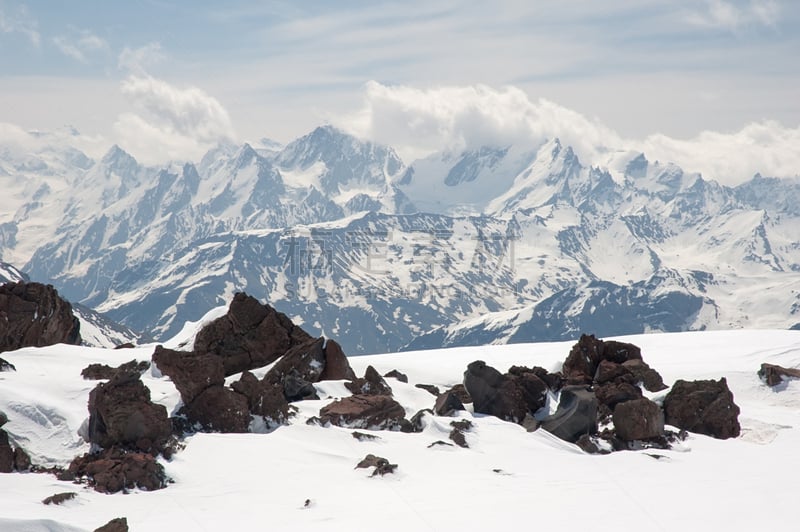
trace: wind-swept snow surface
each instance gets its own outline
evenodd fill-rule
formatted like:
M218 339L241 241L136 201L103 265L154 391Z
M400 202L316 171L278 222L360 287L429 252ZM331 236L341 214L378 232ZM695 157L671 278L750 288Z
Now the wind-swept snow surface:
M475 426L465 436L470 448L429 444L439 440L448 441L452 418L430 417L422 434L375 431L376 441L357 441L348 429L307 425L305 421L333 398L349 394L339 381L316 384L321 400L298 402L299 411L292 423L267 434L198 434L187 439L185 449L163 464L174 483L161 491L103 495L43 474L0 474L0 530L92 530L115 517L126 516L132 531L181 530L501 530L513 527L561 530L790 530L800 490L792 472L800 442L800 379L769 388L755 375L762 361L789 367L800 367L800 331L731 331L643 335L623 338L640 346L644 358L671 385L674 381L726 377L741 412L742 436L728 441L693 434L674 449L589 455L541 430L530 434L517 425L461 411ZM153 345L120 351L60 346L3 353L18 371L0 373L0 409L9 415L5 428L13 439L28 449L36 462L63 463L86 448L76 433L88 415L85 402L96 382L81 380L80 370L91 362L118 364L132 359L149 360ZM409 383L386 379L409 416L433 405L434 397L413 384L432 384L445 388L459 382L468 363L479 358L503 371L513 364L559 369L573 342L459 348L350 358L351 365L360 376L370 363L382 374L394 368L408 375ZM169 380L148 371L143 378L154 399L172 412L179 397ZM399 465L394 475L369 477L369 470L353 468L369 452ZM60 506L43 506L41 499L62 491L77 491L77 498Z

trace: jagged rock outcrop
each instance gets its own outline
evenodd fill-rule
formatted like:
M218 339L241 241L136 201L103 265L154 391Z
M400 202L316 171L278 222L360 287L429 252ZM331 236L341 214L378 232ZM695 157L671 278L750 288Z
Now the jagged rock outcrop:
M345 387L353 394L373 395L392 395L392 389L381 376L374 367L370 365L366 368L365 373L363 378L358 378L354 379L350 382L345 383Z
M439 416L452 416L458 411L463 411L465 408L457 393L452 390L448 390L438 396L433 409L434 413Z
M91 392L89 398L89 422L88 433L89 441L103 448L115 447L155 453L160 452L171 435L172 427L165 406L152 403L149 389L141 382L139 372L117 372L109 382L99 384Z
M327 339L323 348L325 356L325 366L319 378L320 381L333 380L351 380L355 378L355 374L350 365L348 360L339 343L331 339Z
M324 425L330 424L343 427L377 430L394 430L411 431L411 424L405 417L405 409L389 395L353 395L335 401L321 408L319 416L319 422Z
M203 431L229 433L241 433L248 432L251 420L250 407L246 396L231 389L223 386L211 386L204 390L188 404L179 410L179 415L185 415L190 424Z
M184 404L190 404L201 392L210 387L223 385L225 380L225 373L223 360L216 355L204 353L177 351L165 348L159 345L155 349L152 360L162 374L170 377L180 394Z
M293 372L301 378L309 382L318 382L326 365L326 359L324 350L325 338L317 338L306 341L287 350L277 361L265 376L266 380L273 383L281 383L286 375Z
M232 389L246 397L250 414L261 416L270 428L287 422L290 415L290 407L284 395L284 387L280 385L271 383L265 380L260 380L247 370L242 375L241 379L231 384Z
M547 385L531 371L523 371L523 368L516 368L514 373L502 374L497 370L479 360L469 364L464 374L464 386L472 399L475 412L491 415L520 424L527 414L533 414L546 404Z
M57 475L60 480L75 480L85 478L90 486L100 493L116 493L120 491L137 488L151 491L163 488L166 484L166 477L164 469L152 454L137 452L129 452L116 448L110 448L94 454L89 453L74 459L70 464L68 468Z
M105 364L95 363L91 364L82 370L81 374L84 379L91 380L105 380L112 379L117 373L126 372L131 372L141 374L150 368L150 362L146 361L140 361L132 360L117 367L112 367Z
M0 352L27 347L39 347L61 343L77 345L81 343L79 320L73 314L71 304L59 296L57 291L50 285L20 281L16 283L8 283L0 286Z
M593 335L584 334L572 348L562 367L562 372L568 384L592 384L599 365L603 360L621 365L627 361L642 358L640 348L632 344L614 341L605 341L598 339Z
M721 439L725 439L739 436L741 428L738 419L740 409L734 402L734 397L727 385L725 377L717 381L711 380L701 380L693 381L677 380L664 400L663 405L666 423L687 431L703 434Z

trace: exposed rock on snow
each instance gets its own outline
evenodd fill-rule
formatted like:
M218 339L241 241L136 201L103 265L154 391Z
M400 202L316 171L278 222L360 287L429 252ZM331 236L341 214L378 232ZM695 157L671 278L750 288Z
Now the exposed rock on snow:
M136 373L141 374L150 368L150 362L146 361L140 361L133 360L116 367L112 367L108 365L99 363L91 364L82 370L81 374L85 380L105 380L112 379L117 373Z
M615 434L624 441L643 440L661 437L664 433L664 414L656 403L646 398L641 398L620 403L614 409L613 418Z
M94 532L129 532L129 529L126 517L122 517L120 518L115 518L110 521L104 525L94 530Z
M335 401L321 408L319 415L320 422L324 425L330 424L343 427L377 430L400 430L406 432L411 430L411 424L405 417L405 411L402 405L389 396L385 395L353 395Z
M163 466L149 453L129 452L116 448L111 448L95 454L86 454L73 460L68 469L58 475L59 480L75 480L86 478L90 486L101 493L116 493L120 491L137 488L151 491L163 488L166 484L166 478Z
M354 379L350 382L345 383L346 388L354 394L373 395L392 395L392 389L381 376L374 367L370 365L366 368L365 373L363 378L358 378Z
M687 381L683 380L677 380L664 400L665 420L667 424L692 432L703 434L717 438L725 439L739 436L741 428L738 419L740 409L734 402L733 394L728 387L725 377L717 381L711 380Z
M52 285L21 282L0 285L0 352L18 349L23 347L32 346L38 347L60 343L64 343L77 345L81 343L79 320L73 315L71 304L60 297Z
M775 386L783 382L784 378L800 378L800 369L790 368L785 368L781 366L765 363L763 363L758 371L758 375L770 386Z
M595 434L597 430L597 417L598 401L596 396L588 387L579 385L570 385L562 388L560 394L560 400L556 412L542 421L541 427L545 430L566 441L574 443L583 435Z

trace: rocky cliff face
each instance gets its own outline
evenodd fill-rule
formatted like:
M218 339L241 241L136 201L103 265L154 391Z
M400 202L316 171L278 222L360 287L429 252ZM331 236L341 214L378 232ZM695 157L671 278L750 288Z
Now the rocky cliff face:
M16 282L0 286L0 351L8 351L30 346L39 347L60 343L79 345L81 341L79 320L73 315L70 303L61 298L52 286L35 283Z

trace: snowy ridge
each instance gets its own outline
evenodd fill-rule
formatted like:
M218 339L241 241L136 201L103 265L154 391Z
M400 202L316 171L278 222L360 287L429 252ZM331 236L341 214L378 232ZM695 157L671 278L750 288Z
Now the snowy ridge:
M334 398L349 395L340 381L315 384L321 400L298 402L299 412L290 424L267 434L198 434L189 438L184 449L163 464L174 483L162 490L109 496L82 489L42 474L0 474L2 525L19 531L27 523L52 521L51 530L91 530L115 517L126 516L132 530L147 532L176 529L190 523L212 531L235 525L245 529L261 528L267 515L271 527L322 530L356 530L380 522L381 530L470 530L513 525L530 518L530 500L541 501L536 523L546 528L597 529L650 527L668 530L689 530L701 525L710 530L780 529L790 522L798 488L789 476L764 473L783 470L800 442L796 411L800 401L800 380L791 380L771 390L755 374L761 362L800 367L800 331L728 331L651 335L620 338L641 346L644 359L661 373L669 386L677 379L726 378L741 412L742 436L726 441L693 434L672 451L624 451L605 456L589 455L541 430L529 433L517 425L467 411L458 414L475 425L465 436L470 448L428 445L437 440L448 441L451 418L429 417L421 434L375 431L376 441L356 441L348 428L309 426L305 421ZM18 371L0 374L0 409L10 417L4 429L31 452L35 462L62 464L87 447L76 433L86 421L88 393L98 383L81 379L80 370L92 361L115 365L132 359L149 360L154 345L123 351L57 346L3 353ZM409 415L433 404L433 396L413 384L434 384L443 389L461 381L466 364L479 358L502 371L515 364L557 369L571 347L572 342L475 347L350 358L357 375L371 364L382 374L394 368L408 375L409 383L386 379ZM150 371L142 377L154 400L173 413L179 397L172 383ZM377 478L353 466L370 452L399 465L395 474ZM62 491L77 491L78 498L62 506L42 506L41 499ZM458 505L442 502L441 493L458 493ZM609 518L608 507L620 508Z

